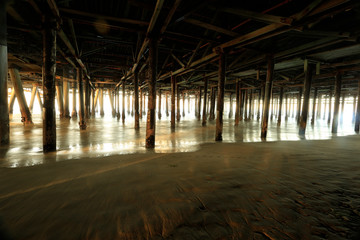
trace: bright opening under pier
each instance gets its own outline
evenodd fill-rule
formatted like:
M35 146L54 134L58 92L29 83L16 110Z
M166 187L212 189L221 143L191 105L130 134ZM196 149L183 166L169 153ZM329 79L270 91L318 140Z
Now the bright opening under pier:
M26 0L22 1L1 0L0 5L0 183L0 240L55 239L122 239L360 239L360 134L360 85L359 2L355 0L278 0L274 1L136 0L120 1Z

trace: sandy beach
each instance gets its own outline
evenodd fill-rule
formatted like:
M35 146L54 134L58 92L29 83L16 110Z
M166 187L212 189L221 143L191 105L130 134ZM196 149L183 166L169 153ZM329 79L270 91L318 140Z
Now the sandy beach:
M344 137L335 137L329 140L255 143L222 143L204 144L196 152L159 154L152 152L96 158L82 158L77 160L56 162L21 168L0 168L0 178L2 183L0 189L1 239L183 239L360 239L360 154L359 145L360 135Z

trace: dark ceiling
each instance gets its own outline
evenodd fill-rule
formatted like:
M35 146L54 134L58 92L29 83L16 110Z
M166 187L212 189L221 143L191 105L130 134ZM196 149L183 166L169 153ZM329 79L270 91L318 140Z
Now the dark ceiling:
M159 86L166 89L169 85L171 72L176 75L182 89L194 89L201 85L204 77L217 82L217 57L213 50L218 47L225 49L227 56L227 91L233 91L235 79L241 78L246 88L258 88L265 78L266 69L265 58L268 54L273 54L275 59L275 86L293 87L300 86L303 81L303 60L307 59L320 67L320 72L315 78L313 85L326 89L333 84L334 76L337 71L343 72L347 91L357 88L358 73L360 69L360 46L359 42L360 4L358 0L271 0L233 1L201 0L128 0L13 0L8 9L8 31L9 65L20 67L23 79L29 81L41 81L42 52L42 16L49 11L58 12L60 27L57 40L57 75L69 78L74 78L74 66L83 63L91 82L95 84L103 84L107 87L114 87L123 81L131 83L131 77L135 67L140 71L141 86L146 88L148 50L146 43L148 38L159 37L158 62L157 70ZM257 71L260 71L260 79L257 79ZM150 26L154 27L152 31L148 31Z

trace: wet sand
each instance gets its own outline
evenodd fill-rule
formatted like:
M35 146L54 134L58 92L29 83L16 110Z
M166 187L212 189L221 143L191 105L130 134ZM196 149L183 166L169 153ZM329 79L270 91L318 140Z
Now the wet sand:
M255 143L211 143L203 144L194 152L163 153L149 152L93 158L85 157L68 161L54 161L29 167L9 168L0 168L0 212L2 234L6 233L9 239L192 239L360 239L360 162L359 135L321 140L282 141Z

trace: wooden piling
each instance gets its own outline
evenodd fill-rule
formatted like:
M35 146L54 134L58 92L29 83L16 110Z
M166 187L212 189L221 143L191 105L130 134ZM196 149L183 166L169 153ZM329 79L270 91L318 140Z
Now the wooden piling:
M72 111L71 116L72 118L76 118L77 116L76 101L77 97L76 99L76 94L77 84L74 82L72 85Z
M176 80L175 76L171 75L171 129L174 130L175 128L175 102L176 86Z
M344 92L341 96L341 105L340 118L340 122L342 125L343 121L343 117L344 113L345 102L346 98Z
M244 91L244 111L243 109L244 113L244 120L247 121L248 121L248 91L246 88Z
M229 119L232 118L233 112L233 108L232 110L233 106L232 93L230 93L229 98L229 110L228 117Z
M202 94L202 90L201 86L199 86L198 99L197 105L198 103L197 110L198 108L197 115L197 119L200 120L201 118L201 108L202 98L201 100Z
M274 62L273 58L271 55L267 56L267 73L265 87L264 108L263 106L262 122L261 137L262 139L266 139L268 126L269 110L270 100L272 93L273 72L274 70Z
M218 95L217 99L216 124L216 130L215 141L221 141L223 140L222 136L223 126L223 116L224 100L225 80L226 67L225 58L225 54L222 49L218 49L216 50L219 56L219 60L218 81Z
M355 120L355 125L354 129L356 133L359 133L360 125L360 78L358 81L358 92L357 97L358 95L357 100L357 108Z
M209 120L214 120L215 118L215 106L216 94L215 87L211 87L211 98L210 109Z
M202 126L206 126L207 120L207 96L208 82L208 78L205 78L204 81L204 96L203 111L202 122Z
M278 115L277 126L281 126L282 111L283 99L284 92L283 87L280 87L279 103L279 108Z
M326 123L330 124L332 116L332 101L333 91L332 87L330 87L329 96L328 111L328 122Z
M306 59L306 64L307 66L305 71L304 90L304 96L302 110L300 119L299 134L301 135L305 135L306 128L308 115L309 107L310 93L311 89L311 85L313 73L313 67L310 63L309 65L307 60Z
M158 90L159 95L158 93L159 97L157 98L159 99L158 104L158 119L160 120L162 116L161 111L161 89Z
M289 101L288 94L285 94L285 107L284 105L285 109L285 121L289 120L288 119L289 111Z
M56 82L55 84L56 92L56 97L58 105L59 115L60 119L64 118L64 109L63 96L62 87L60 82Z
M302 97L303 87L299 87L299 90L297 102L297 111L296 116L297 120L297 124L300 124L301 112L301 103Z
M240 114L240 81L238 80L236 80L236 100L235 117L235 126L238 126L239 122Z
M258 121L260 120L261 108L262 90L262 88L259 89L258 98L257 113L257 121Z
M125 80L122 85L122 123L125 123L125 99L126 91L125 93L126 87Z
M0 146L9 144L10 142L9 114L8 101L8 87L7 83L8 75L8 62L7 39L7 6L9 1L5 0L0 1Z
M140 87L139 99L140 103L139 112L139 118L142 119L143 113L143 103L144 105L143 100L143 91Z
M43 105L43 151L45 152L56 151L56 126L55 103L55 95L56 53L56 30L57 24L55 19L51 17L47 14L45 14L44 22L43 43L43 96L44 100Z
M168 118L169 114L169 110L168 97L168 92L166 92L165 95L165 107L166 115Z
M321 118L322 106L322 94L318 93L318 101L317 105L316 118L319 119Z
M85 115L85 119L89 119L90 117L90 86L89 79L87 77L83 80L84 88L84 95L85 99L84 106ZM114 111L114 108L113 109Z
M79 124L80 130L85 130L87 126L86 125L85 115L85 111L84 92L84 82L82 78L82 69L78 68L77 69L77 79L78 83L79 101Z
M104 115L104 90L102 86L100 89L99 103L100 107L100 116L103 117Z
M133 82L134 88L134 109L135 121L134 126L135 130L139 130L140 128L139 117L139 89L138 82L139 84L138 75L138 71L135 71L134 74ZM159 95L160 97L161 99L161 95Z
M182 107L183 105L182 110L182 117L185 117L185 91L183 91L182 94L182 98L183 102Z
M181 118L180 111L180 87L177 83L176 90L176 100L177 104L176 109L177 110L176 119L178 121L180 121L180 116Z
M32 124L32 117L29 109L27 105L21 80L19 72L19 70L14 68L10 68L9 71L10 76L14 87L21 113L21 121L25 124Z
M314 90L313 103L312 114L311 125L314 125L315 120L316 116L316 103L318 88L315 88ZM319 102L318 105L320 104Z
M340 99L341 89L341 85L342 77L340 72L337 72L335 78L336 78L335 83L335 97L334 112L332 126L332 133L337 133L338 123L339 115Z
M9 114L13 114L13 108L16 97L15 90L13 86L11 91L10 98L8 109L9 109Z
M253 117L253 91L254 90L250 89L249 98L249 109L248 120L251 120Z
M30 102L29 107L30 112L32 113L34 104L37 91L37 86L36 84L32 84L33 88L32 86L31 97L31 98Z
M146 147L149 148L154 148L155 146L155 134L156 120L155 116L156 100L156 78L157 72L156 74L157 68L157 39L151 38L150 37L149 44L149 55L148 59L149 65L149 72L148 87L149 91L148 100L148 112L147 116L146 137Z
M95 94L93 106L93 110L92 115L95 116L97 104L99 98L99 94L100 90L98 87L95 92Z
M64 80L63 85L63 90L64 106L64 117L68 119L70 118L69 105L69 82L66 80Z
M116 115L115 111L114 100L113 96L112 89L108 88L108 92L110 104L111 109L112 113L112 114L113 119Z

